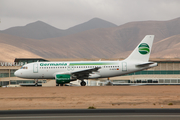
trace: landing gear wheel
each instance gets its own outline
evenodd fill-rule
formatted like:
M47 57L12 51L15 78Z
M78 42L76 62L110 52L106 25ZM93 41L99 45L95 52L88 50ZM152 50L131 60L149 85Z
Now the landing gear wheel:
M81 81L80 85L81 83L81 86L86 86L86 82L85 81Z
M60 84L60 86L63 86L65 84Z

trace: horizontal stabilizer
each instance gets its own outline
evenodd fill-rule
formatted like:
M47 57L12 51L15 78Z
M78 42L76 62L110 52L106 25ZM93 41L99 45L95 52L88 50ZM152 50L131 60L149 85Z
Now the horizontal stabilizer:
M154 62L145 62L147 63L137 64L136 67L144 67L148 66L152 64L154 64Z

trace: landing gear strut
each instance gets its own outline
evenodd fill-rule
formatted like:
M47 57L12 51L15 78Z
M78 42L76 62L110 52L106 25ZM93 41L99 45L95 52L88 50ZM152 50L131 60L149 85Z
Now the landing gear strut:
M82 85L80 86L86 86L86 83L83 79L80 84Z
M108 86L112 86L113 84L109 79L108 77L106 84Z
M35 85L37 88L38 84L38 79L36 79L35 81Z

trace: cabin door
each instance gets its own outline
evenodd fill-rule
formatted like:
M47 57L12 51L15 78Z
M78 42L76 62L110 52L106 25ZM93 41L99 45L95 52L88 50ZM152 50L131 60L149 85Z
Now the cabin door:
M38 73L38 65L39 64L35 63L33 65L33 73Z
M126 62L122 62L122 71L127 71L127 63Z

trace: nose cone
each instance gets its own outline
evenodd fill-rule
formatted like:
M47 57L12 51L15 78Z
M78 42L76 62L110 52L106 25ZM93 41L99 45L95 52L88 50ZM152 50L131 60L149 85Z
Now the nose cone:
M18 77L20 77L20 73L18 69L17 71L14 72L14 75Z

